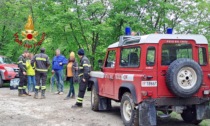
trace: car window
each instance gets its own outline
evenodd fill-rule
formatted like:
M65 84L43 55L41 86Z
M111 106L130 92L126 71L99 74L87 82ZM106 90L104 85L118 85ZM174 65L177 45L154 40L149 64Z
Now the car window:
M106 62L105 67L112 68L116 67L115 66L116 58L116 52L113 50L112 50L108 52L108 56Z
M202 65L206 65L207 63L207 57L206 52L206 48L202 47L200 47L199 50L199 64Z
M162 47L161 65L170 65L170 63L171 63L175 60L181 58L188 58L192 59L192 45L190 44L185 44L169 43L165 43L167 44L163 44Z
M122 48L121 50L120 63L120 67L139 67L140 63L140 47L134 47L130 48Z
M147 66L154 66L155 62L155 47L151 47L153 46L149 47L148 46L147 53L147 58L146 62Z
M0 64L3 64L3 59L4 58L0 57Z

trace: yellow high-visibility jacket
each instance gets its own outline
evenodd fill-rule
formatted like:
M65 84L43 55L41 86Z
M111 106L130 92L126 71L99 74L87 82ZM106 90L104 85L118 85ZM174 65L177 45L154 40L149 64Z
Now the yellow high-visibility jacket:
M26 62L26 71L28 76L34 76L35 74L35 70L34 67L36 66L32 67L31 62L32 61L28 60Z

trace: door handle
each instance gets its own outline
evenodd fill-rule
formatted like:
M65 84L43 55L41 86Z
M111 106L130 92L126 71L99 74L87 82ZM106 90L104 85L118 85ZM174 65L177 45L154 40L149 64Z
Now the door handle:
M114 80L114 77L113 76L108 78L111 80Z

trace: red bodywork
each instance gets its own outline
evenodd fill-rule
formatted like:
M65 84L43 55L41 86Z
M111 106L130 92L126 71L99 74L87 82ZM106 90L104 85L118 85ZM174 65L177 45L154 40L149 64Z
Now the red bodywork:
M119 101L121 96L118 95L120 95L119 91L122 84L123 83L131 83L134 85L136 93L137 103L141 103L144 99L146 99L150 97L154 99L161 98L163 98L178 97L173 94L170 91L167 87L165 80L165 74L168 68L168 66L162 66L161 63L161 51L162 45L163 43L167 43L167 40L160 40L159 43L153 43L145 44L147 43L132 45L128 45L121 47L109 48L106 55L105 62L108 56L108 52L111 50L115 50L116 52L115 68L109 68L105 67L105 63L103 66L102 71L104 74L104 78L97 78L98 82L99 91L99 95L102 96L113 99L114 100ZM120 67L119 62L120 58L120 52L121 48L122 48L133 47L139 47L141 48L140 59L140 66L137 68L125 68ZM210 90L210 82L209 84L210 79L207 74L210 74L210 69L209 62L207 65L201 66L203 73L203 83L201 87L198 92L193 96L195 96L199 98L208 97L210 97L208 94L208 96L204 96L203 91L206 90ZM196 61L197 62L199 62L198 53L198 47L202 47L206 48L206 53L207 59L209 59L208 54L208 45L206 44L199 44L201 45L195 44L195 40L185 40L185 42L192 44L192 49L193 55L192 59ZM147 48L149 47L151 46L155 47L156 52L155 53L155 62L154 66L147 66L146 63ZM142 81L157 81L157 86L155 87L142 87L141 84ZM126 80L127 77L128 79L128 75L133 75L133 80ZM151 77L153 78L148 79L147 76Z
M15 64L0 64L0 68L1 76L3 81L10 81L10 80L15 78L18 77L18 73L19 69L17 65ZM4 67L12 68L9 70L8 70ZM1 55L0 57L2 57Z

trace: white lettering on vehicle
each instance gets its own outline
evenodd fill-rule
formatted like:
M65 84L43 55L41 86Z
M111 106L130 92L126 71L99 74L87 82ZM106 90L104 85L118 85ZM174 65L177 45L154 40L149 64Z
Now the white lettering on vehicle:
M115 76L115 80L116 79L124 81L134 81L134 74L116 74Z
M122 74L122 76L121 80L126 81L133 81L134 79L134 74Z
M157 81L142 81L141 84L142 87L157 87Z

